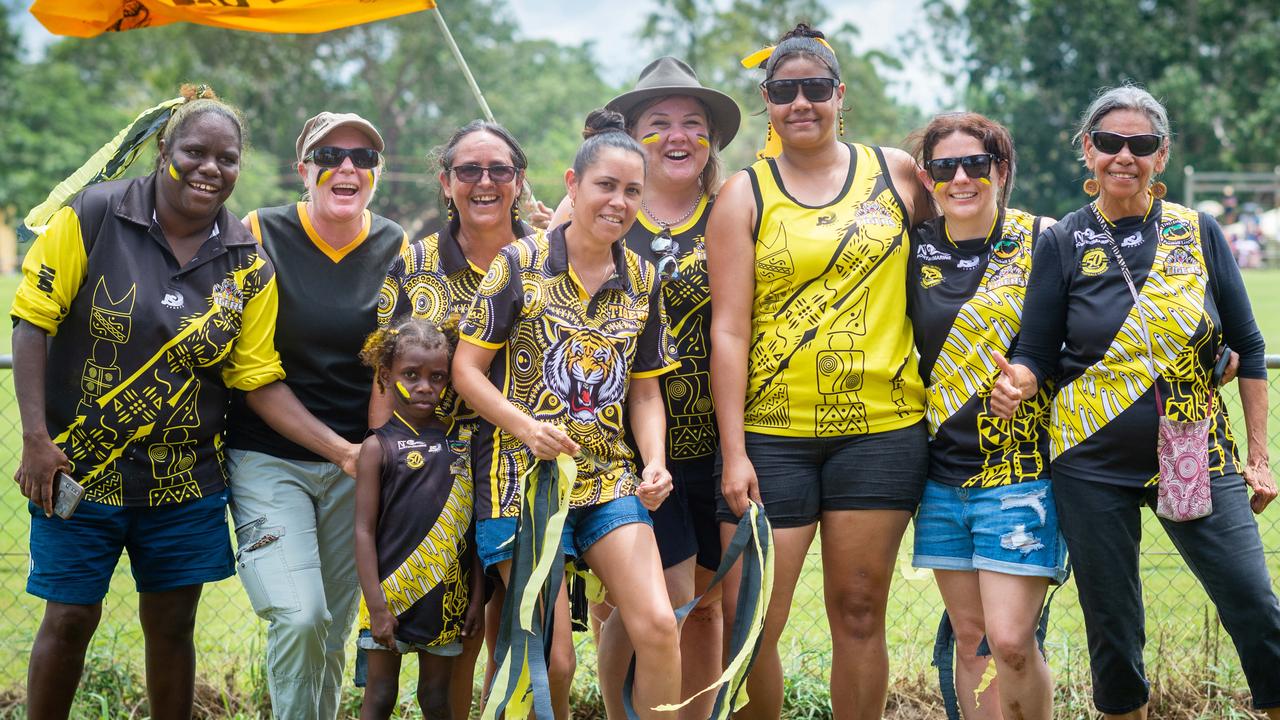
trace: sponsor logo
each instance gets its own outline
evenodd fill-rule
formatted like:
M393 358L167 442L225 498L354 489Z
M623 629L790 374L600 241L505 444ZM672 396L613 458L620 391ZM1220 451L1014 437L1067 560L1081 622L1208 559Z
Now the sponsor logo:
M173 309L180 309L184 307L185 303L184 298L181 293L175 291L166 293L161 301L161 304L166 307Z
M48 293L52 293L53 289L53 284L56 274L56 270L45 264L41 264L40 268L37 274L37 287L41 292Z
M819 216L816 221L816 225L819 226L829 225L834 223L836 219L836 213L828 213Z
M425 459L422 453L416 450L414 450L407 454L405 458L405 465L411 469L419 469L423 467L425 463Z
M928 289L936 286L942 283L944 278L939 268L932 265L926 265L921 267L921 274L920 283L922 288Z
M1145 239L1141 232L1136 232L1124 238L1120 243L1121 247L1136 247L1142 245Z
M1080 247L1097 244L1103 244L1107 243L1107 235L1095 231L1091 228L1087 227L1073 232L1074 242L1076 247Z
M397 450L401 450L426 447L427 443L423 441L410 439L411 440L401 440L397 441Z
M427 452L432 453L438 453L442 448L442 443L435 443L430 446L427 450Z
M956 264L956 267L961 270L971 270L979 266L979 258L974 257L959 260Z
M923 243L917 250L917 258L922 261L932 261L949 260L953 257L948 253L940 250L930 243Z
M1084 275L1089 276L1096 276L1105 272L1109 266L1109 260L1105 250L1101 248L1094 248L1085 252L1081 260L1081 270Z

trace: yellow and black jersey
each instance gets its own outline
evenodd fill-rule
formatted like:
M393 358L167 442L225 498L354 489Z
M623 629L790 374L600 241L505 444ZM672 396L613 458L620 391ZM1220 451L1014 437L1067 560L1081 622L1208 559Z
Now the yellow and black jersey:
M87 500L119 506L157 506L194 500L226 487L221 444L230 388L248 391L285 377L273 340L277 306L277 290L273 266L238 220L223 207L211 236L185 266L179 266L155 217L155 178L147 177L92 185L57 213L27 253L11 316L42 328L51 335L46 366L46 415L49 432L71 462L73 476L85 486Z
M308 214L306 202L256 210L247 216L251 231L272 261L279 290L279 308L274 341L286 373L289 387L307 410L349 442L360 443L367 431L367 414L372 372L358 360L365 337L376 328L379 293L386 268L408 242L400 225L366 210L361 234L345 246L335 250L318 235ZM234 393L228 425L227 446L302 461L323 461L321 457L279 435L245 404L243 393Z
M1051 408L1050 443L1053 475L1133 486L1149 485L1157 481L1155 383L1159 382L1166 413L1173 420L1190 421L1207 417L1210 375L1223 340L1241 356L1240 377L1266 378L1264 341L1254 321L1246 292L1222 232L1210 217L1169 202L1154 201L1146 215L1106 221L1117 246L1113 248L1090 207L1077 210L1046 231L1037 245L1016 361L1026 363L1040 377L1057 374L1060 378ZM1238 472L1239 465L1228 419L1220 403L1215 401L1210 447L1210 474L1216 476ZM1139 292L1154 358L1150 356L1139 316L1114 254L1120 252Z
M397 413L383 426L372 431L381 448L379 507L375 540L380 584L388 609L399 621L394 635L400 642L439 646L460 642L463 622L469 598L470 553L474 552L473 509L473 485L469 462L469 438L447 438L442 428L416 428ZM369 629L369 613L362 597L359 615L359 629Z
M438 231L408 246L392 263L386 273L378 303L378 325L384 327L406 313L439 325L451 315L461 319L467 312L487 271L471 262L466 256L454 234L451 224L447 224ZM446 423L474 420L476 414L460 402L451 385L445 388L436 413ZM535 230L526 226L529 234Z
M801 204L787 192L774 158L760 160L747 169L756 201L754 301L744 428L752 433L799 437L858 435L902 428L921 420L926 399L917 367L904 290L908 254L907 239L908 216L879 148L849 144L850 166L844 185L833 202L817 207Z
M675 344L670 336L654 267L620 245L613 245L616 273L589 296L568 261L564 224L545 234L530 235L503 249L490 267L462 326L462 340L497 351L488 377L518 409L537 420L560 425L582 448L577 479L569 497L571 507L585 507L634 494L639 483L632 452L626 443L623 412L631 377L656 377L677 368ZM475 441L475 469L477 481L477 514L482 518L518 516L522 478L536 459L517 438L482 420Z
M988 398L1000 371L991 358L992 350L1011 356L1020 328L1034 240L1040 232L1041 218L1013 208L1000 213L989 237L953 242L947 236L943 217L928 221L911 230L911 257L907 279L908 308L928 400L926 415L930 432L930 478L949 485L968 487L993 487L1048 477L1048 413L1050 388L1047 382L1036 396L1022 403L1011 421L991 415Z
M674 242L671 252L676 271L661 279L663 300L678 352L680 367L662 378L667 414L667 455L671 460L678 461L713 456L719 445L710 385L710 343L711 309L706 259L705 228L713 202L704 196L688 221L669 229ZM624 239L626 246L655 267L665 256L654 251L653 240L663 231L641 214Z

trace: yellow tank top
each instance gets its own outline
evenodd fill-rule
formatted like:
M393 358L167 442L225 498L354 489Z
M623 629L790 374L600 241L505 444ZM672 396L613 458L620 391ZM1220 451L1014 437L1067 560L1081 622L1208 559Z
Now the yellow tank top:
M746 431L772 435L806 437L857 435L898 429L918 422L924 414L925 392L918 370L906 307L905 280L908 256L907 215L879 148L851 144L851 163L844 187L831 203L818 207L803 206L788 194L774 159L762 159L748 168L757 202L753 336L748 362L748 381L744 423Z

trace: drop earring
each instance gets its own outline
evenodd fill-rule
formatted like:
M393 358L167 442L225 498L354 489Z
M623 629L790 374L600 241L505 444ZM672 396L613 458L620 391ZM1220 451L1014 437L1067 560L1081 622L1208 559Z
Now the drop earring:
M1088 178L1082 183L1082 188L1085 193L1090 196L1096 196L1100 191L1100 182L1095 178Z
M1149 188L1149 193L1156 199L1162 199L1166 196L1168 188L1164 182L1160 181L1155 181Z

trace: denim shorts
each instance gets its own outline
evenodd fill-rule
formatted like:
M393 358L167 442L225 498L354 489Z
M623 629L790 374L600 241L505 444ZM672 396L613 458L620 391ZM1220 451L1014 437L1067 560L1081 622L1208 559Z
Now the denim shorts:
M561 536L562 553L570 557L579 558L594 544L614 529L632 523L642 523L653 526L649 513L637 496L627 496L596 505L570 509ZM479 556L487 572L499 563L511 560L514 555L514 538L518 521L514 516L501 518L481 519L476 525L476 543Z
M1046 577L1057 585L1066 580L1066 546L1060 533L1054 499L1048 479L988 488L957 487L929 480L915 518L913 566L920 568L962 571L984 570L1011 575Z
M400 654L406 654L412 652L424 652L443 657L455 657L461 654L463 650L463 642L455 642L442 645L430 645L423 643L401 641L398 637L395 641L396 648L387 648L376 641L368 629L361 629L358 634L357 643L357 648L361 650L372 650L393 651Z
M226 579L234 573L234 562L226 513L229 491L225 490L198 500L157 507L122 507L87 501L81 502L71 518L47 517L39 507L29 502L31 518L30 545L31 563L26 592L46 600L65 604L90 605L100 603L107 594L112 576L122 551L127 550L137 592L159 592Z
M771 524L776 528L803 527L817 522L824 511L857 510L895 510L914 512L919 502L927 474L928 456L928 434L924 420L908 427L864 435L829 437L786 437L747 432L745 436L746 451L757 476L761 498ZM736 523L737 519L717 489L717 517L721 522Z

